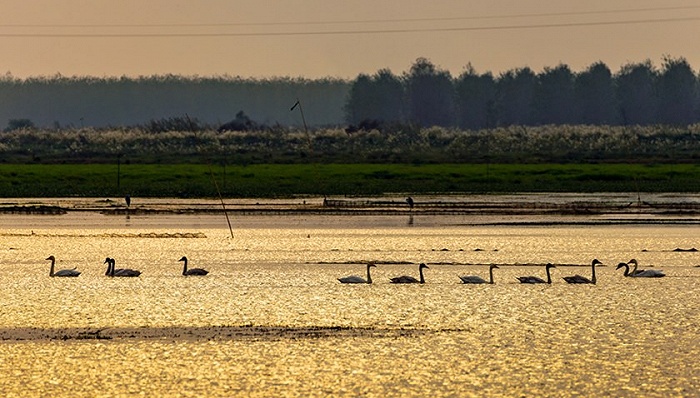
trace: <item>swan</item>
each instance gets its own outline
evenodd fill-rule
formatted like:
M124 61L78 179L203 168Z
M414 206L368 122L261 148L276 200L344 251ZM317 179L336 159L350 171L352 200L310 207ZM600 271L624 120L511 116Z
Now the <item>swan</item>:
M52 255L45 259L50 260L51 264L49 276L52 277L75 277L80 276L81 272L76 270L76 268L70 269L64 269L54 272L55 266L55 257Z
M425 282L423 273L423 269L430 269L425 263L420 263L419 268L419 274L420 278L419 280L413 277L409 276L402 276L398 277L390 278L391 283L399 284L416 283L424 284Z
M179 261L183 261L184 265L182 275L185 276L203 276L208 274L209 272L207 270L200 268L193 268L188 270L187 265L188 265L188 261L187 257L183 256Z
M627 264L633 264L633 270L629 274L629 276L634 277L663 277L666 275L662 271L649 269L643 270L638 270L638 263L636 259L631 259Z
M376 267L376 265L372 263L368 263L367 266L367 278L366 280L359 276L354 276L356 275L338 278L338 279L341 283L356 284L360 284L364 283L371 284L372 282L371 276L370 273L370 268L372 267Z
M493 269L498 269L499 267L493 263L489 268L489 280L488 282L482 278L478 276L458 276L464 284L494 284L493 275Z
M623 274L624 277L629 277L630 275L629 270L629 266L627 263L621 262L617 265L616 270L622 269L620 268L625 268L625 270Z
M592 270L592 275L591 279L578 275L573 276L569 276L563 277L566 282L572 284L596 284L596 278L595 269L596 265L603 264L599 260L595 259L591 262Z
M545 266L546 271L547 279L546 281L538 277L534 276L517 277L517 278L521 283L530 284L544 283L551 284L551 280L550 271L551 268L556 268L553 264L549 263Z
M137 277L141 275L141 271L130 269L116 269L115 265L116 261L112 258L106 258L105 262L109 261L111 268L109 276L114 277ZM108 270L110 267L108 265Z

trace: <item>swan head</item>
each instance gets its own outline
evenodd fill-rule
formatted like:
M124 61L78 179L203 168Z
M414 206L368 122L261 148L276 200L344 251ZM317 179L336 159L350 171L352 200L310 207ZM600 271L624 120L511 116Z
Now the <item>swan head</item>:
M184 256L177 261L187 261L187 257L185 256Z
M595 259L592 261L592 265L603 265L603 263L597 259Z
M55 257L52 255L47 258L44 260L48 260L55 261Z
M428 265L427 265L424 263L420 263L419 268L420 269L424 269L422 268L429 269Z
M373 263L369 263L368 262L367 267L375 267L377 266Z
M627 264L631 264L638 265L638 263L636 259L631 259L631 260L627 262Z
M488 268L492 269L496 269L500 268L495 264L493 264Z
M627 263L622 262L617 265L616 270L618 270L622 268L628 267L628 263Z
M556 266L551 263L547 263L546 265L546 269L556 268Z
M105 263L110 264L112 260L111 258L107 257L104 262L103 264Z

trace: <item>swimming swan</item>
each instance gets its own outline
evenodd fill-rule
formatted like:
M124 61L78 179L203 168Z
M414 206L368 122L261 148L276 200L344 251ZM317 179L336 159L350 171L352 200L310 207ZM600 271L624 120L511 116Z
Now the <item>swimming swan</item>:
M638 273L634 275L630 272L629 268L629 264L621 262L616 268L616 270L623 268L625 269L623 276L628 277L661 277L665 276L662 271L650 270L645 270Z
M112 258L108 258L104 261L109 263L108 267L109 271L109 276L114 277L137 277L141 275L141 271L130 269L116 269L115 266L116 261Z
M551 268L556 268L553 264L549 263L545 265L547 279L546 281L538 277L534 276L517 277L518 280L522 283L527 284L531 284L544 283L551 284L551 280L550 271Z
M409 276L402 276L398 277L390 278L391 283L400 284L417 283L424 284L425 282L423 271L424 268L429 269L429 267L424 263L420 263L419 268L419 274L420 278L419 280L413 277Z
M489 268L489 280L488 282L482 278L478 276L458 276L464 284L494 284L493 273L493 269L498 269L499 267L493 263Z
M633 264L633 270L629 274L629 276L634 277L663 277L666 275L662 271L649 269L643 270L638 270L638 263L636 259L631 259L627 264Z
M342 283L355 284L359 284L366 283L371 285L372 281L370 273L370 268L372 267L376 267L376 265L372 263L368 263L367 266L367 278L366 280L359 276L350 276L338 278L338 280Z
M591 279L579 275L571 276L567 276L562 278L568 283L573 284L596 284L596 280L595 267L599 264L603 264L599 260L595 259L591 263L592 269L592 275Z
M187 265L188 265L188 261L187 257L183 256L179 261L183 261L184 265L182 275L185 276L203 276L208 274L209 272L207 270L200 268L193 268L188 270Z
M45 259L50 260L51 264L49 276L52 277L76 277L82 273L74 268L72 269L64 269L54 272L55 266L55 257L52 255Z

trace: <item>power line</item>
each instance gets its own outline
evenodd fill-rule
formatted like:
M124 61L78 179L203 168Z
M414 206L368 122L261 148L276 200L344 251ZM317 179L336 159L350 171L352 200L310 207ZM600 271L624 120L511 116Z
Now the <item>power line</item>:
M0 24L0 28L102 28L106 29L113 28L169 28L192 27L223 27L246 26L290 26L301 25L305 26L312 25L353 24L392 23L460 21L520 18L547 17L614 14L627 13L688 10L700 9L700 6L671 6L667 7L634 8L591 11L511 14L491 15L451 17L417 18L387 19L347 20L284 22L250 22L228 23L176 23L154 24Z
M433 32L463 32L486 31L531 29L543 29L598 26L631 25L696 21L700 20L700 17L687 17L629 20L584 22L531 24L527 25L502 25L475 27L416 28L394 29L341 30L320 31L278 32L238 32L192 33L83 33L0 33L0 37L13 38L152 38L185 37L197 38L214 37L258 37L281 36L312 36L335 35L380 34L424 33Z

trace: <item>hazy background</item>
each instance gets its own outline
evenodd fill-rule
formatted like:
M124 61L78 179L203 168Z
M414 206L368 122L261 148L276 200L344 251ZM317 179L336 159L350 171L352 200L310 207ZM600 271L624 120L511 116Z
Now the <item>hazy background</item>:
M424 57L457 76L470 61L477 70L498 73L517 67L529 66L536 71L565 62L576 72L599 60L615 71L623 64L651 59L658 66L663 55L686 58L693 67L700 65L700 3L695 1L607 0L569 1L525 0L516 1L412 0L391 1L375 0L334 1L322 0L261 1L257 0L120 0L5 0L0 5L0 73L10 73L16 77L51 75L131 76L161 74L196 75L228 75L246 77L290 76L355 78L359 73L373 73L383 67L398 73L405 72L418 57Z

